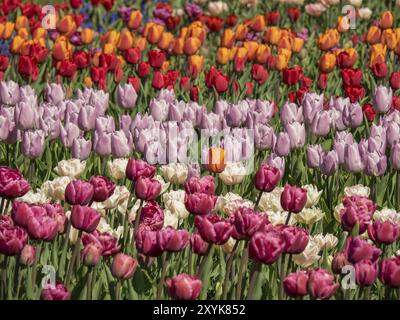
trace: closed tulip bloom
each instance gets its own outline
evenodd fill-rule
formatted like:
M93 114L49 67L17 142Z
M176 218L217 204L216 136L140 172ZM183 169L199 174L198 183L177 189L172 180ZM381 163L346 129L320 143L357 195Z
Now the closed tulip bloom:
M118 103L122 108L127 109L132 109L135 107L137 98L137 94L134 88L131 84L125 84L123 85L119 84L117 90L117 99Z
M69 122L63 126L61 126L60 131L61 143L62 141L63 146L67 147L71 147L73 143L73 141L79 137L80 136L80 132L79 128L76 124Z
M172 278L166 278L166 284L168 293L173 299L180 300L196 300L199 296L201 292L202 286L202 281L198 277L186 274L179 274Z
M160 230L157 234L157 240L161 250L171 252L177 252L181 251L186 248L189 242L189 235L188 231L184 230L177 230L170 226L166 228Z
M102 133L111 133L115 131L115 122L113 117L111 116L99 116L101 117L97 117L95 123L95 132Z
M355 102L357 103L347 104L346 104L343 109L342 117L343 123L346 126L350 128L356 128L361 125L361 124L363 120L363 114L362 109L359 103Z
M342 274L342 270L346 265L350 265L350 264L347 259L346 254L343 252L337 252L333 258L331 266L332 272L336 274Z
M246 238L250 238L253 234L261 229L268 222L266 216L259 213L250 208L242 207L235 211L235 212L230 218L232 224L233 224L234 228L232 233L232 237L239 240Z
M288 156L290 152L291 144L290 138L288 133L286 132L281 132L277 135L274 149L274 151L278 156L283 157Z
M308 145L307 148L307 163L308 167L313 168L319 168L322 160L323 152L321 145Z
M103 133L95 131L94 133L93 144L93 149L96 153L98 155L101 157L107 156L111 154L111 142L112 134L110 133L103 132Z
M334 276L330 273L323 269L317 268L309 271L309 277L308 286L309 292L314 298L323 299L329 299L336 291L340 285L334 283Z
M285 244L283 237L279 232L273 231L269 232L259 231L254 234L251 238L249 244L249 257L255 261L260 262L266 264L271 264L278 260L282 253L284 252Z
M387 286L391 288L400 288L400 257L398 256L393 258L384 260L382 261L380 266L379 277L382 283Z
M381 250L374 246L370 244L365 240L363 240L359 237L348 237L345 244L345 248L344 252L348 261L354 264L360 261L365 260L369 260L373 262L376 262L381 254Z
M132 278L136 270L137 264L137 260L132 257L122 253L118 253L118 254L114 256L111 268L111 272L114 277L120 280L126 280Z
M339 160L336 150L331 150L333 151L330 151L325 154L323 154L320 166L321 172L325 175L330 176L334 174L338 170L339 166Z
M255 145L256 149L261 150L272 149L274 140L274 132L273 128L268 125L260 124L262 123L256 123L254 127L254 135Z
M213 195L205 193L199 192L188 194L187 192L185 195L185 201L184 199L186 209L192 214L197 215L207 215L211 213L215 206L217 199L217 197Z
M132 144L130 144L127 138L125 133L121 130L111 133L111 152L114 158L122 158L126 157L131 153L132 149Z
M393 94L392 89L384 86L379 85L381 86L376 87L374 91L373 100L373 105L377 113L385 113L389 110L392 105L392 98Z
M348 197L345 197L343 201L343 207L340 212L340 216L342 228L347 231L351 232L358 223L359 235L365 232L370 221L376 209L376 205L371 200L366 197L360 196L352 196Z
M20 253L26 244L28 239L28 235L25 230L21 227L12 225L12 222L7 222L0 225L0 253L1 253L7 256L14 256Z
M33 131L24 131L22 135L22 154L30 159L35 159L39 157L43 154L45 145L45 134L43 130L37 130Z
M116 186L114 182L110 181L105 177L101 176L92 176L89 181L89 182L93 187L93 201L100 202L102 202L109 198L114 192Z
M78 205L74 205L72 209L71 216L71 222L73 227L84 232L89 233L93 232L97 227L101 219L101 215L94 209L89 207Z
M138 253L139 252L145 255L146 256L152 257L156 257L161 255L163 251L161 249L158 243L157 235L159 231L157 230L152 230L145 227L140 227L138 231L135 235L135 242Z
M97 115L97 111L96 111L95 107L88 105L84 105L80 110L78 116L78 125L81 130L86 131L92 131L95 127L95 123Z
M134 182L140 177L143 177L150 178L154 177L156 169L155 167L142 160L130 159L129 160L126 169L126 174L127 178Z
M378 275L378 269L377 262L373 262L369 260L362 260L354 265L355 269L356 281L357 284L364 287L365 286L369 286L373 285Z
M0 99L2 104L12 106L16 105L18 103L20 95L20 88L17 82L11 81L1 81L0 84Z
M36 256L36 248L28 244L24 246L24 247L20 253L18 261L20 265L25 266L32 266L35 260Z
M303 120L303 114L302 107L298 107L295 103L291 103L287 102L283 106L281 110L280 117L282 124L284 125L295 122L302 122Z
M155 179L143 177L144 176L140 177L139 177L135 183L135 194L137 198L142 199L147 201L156 199L159 195L161 191L161 185L159 181Z
M92 200L94 192L94 190L93 185L88 182L80 180L75 180L70 182L67 186L65 190L65 200L71 205L85 205L89 204Z
M399 238L400 232L400 228L398 224L388 221L383 221L377 220L372 224L368 224L368 235L373 241L377 243L390 244L394 242Z
M0 166L0 197L10 199L21 197L27 193L30 189L30 185L24 178L21 174L19 170L10 168L5 166Z
M280 173L278 169L274 167L272 167L266 164L263 164L258 170L254 178L255 186L258 190L265 192L271 192L277 185L280 179Z
M289 274L283 281L283 285L285 292L288 296L295 297L302 297L308 294L307 287L309 277L306 271L297 271L299 272L294 272Z
M48 286L42 290L40 298L42 300L70 300L70 294L68 290L61 282L57 282L55 286Z
M284 251L285 253L294 254L298 254L304 251L308 244L309 240L309 236L308 232L304 229L299 227L284 225L280 225L276 228L282 235L285 242Z
M35 106L27 102L23 102L18 103L16 107L14 109L14 120L18 128L22 130L26 130L35 129L39 127L39 117L38 108L35 108Z
M82 263L86 266L92 267L97 265L100 261L102 256L100 247L92 243L87 244L89 245L85 245L81 252L81 259Z
M307 201L307 190L303 188L297 187L295 186L285 185L283 192L282 192L280 201L281 203L281 207L286 211L293 213L297 213L301 211L304 207Z
M54 83L48 83L46 84L45 93L44 92L46 101L53 103L55 105L56 105L65 99L65 91L64 87L60 84Z
M380 176L384 175L385 172L387 167L387 159L386 155L383 155L377 152L370 152L368 153L367 153L364 159L365 163L365 172L367 175L374 176Z
M72 143L71 153L73 158L82 160L86 160L90 155L90 153L92 149L92 143L90 140L86 140L86 139L82 137L80 138L75 138Z
M319 95L315 93L306 93L303 99L302 104L304 119L307 124L311 124L314 118L315 114L322 110L323 108L323 94Z
M291 150L302 148L305 144L306 136L305 125L299 122L294 122L285 125L285 129L289 136L290 142L290 146Z
M352 143L354 144L347 144L345 148L344 157L344 166L347 171L355 173L360 172L364 170L365 164L362 159L360 154L359 147L357 143Z
M185 189L186 193L191 194L198 192L201 193L205 193L211 195L215 194L215 186L214 177L210 176L208 176L200 177L194 176L190 178L185 182Z
M231 127L236 127L240 126L242 122L244 117L242 112L238 105L237 105L234 104L229 106L225 113L226 120L228 125Z
M390 161L391 164L394 170L400 170L400 142L396 142L393 146L391 150Z
M331 119L328 111L320 111L315 114L313 120L311 124L311 132L318 137L324 137L329 133L330 129Z
M191 250L198 255L204 256L205 255L209 252L208 251L210 245L205 241L203 239L199 233L197 232L199 231L196 231L191 235L190 240Z
M198 231L201 236L206 242L214 244L221 245L227 242L232 233L233 227L230 222L215 214L208 214L204 216L198 215L195 218L195 225Z

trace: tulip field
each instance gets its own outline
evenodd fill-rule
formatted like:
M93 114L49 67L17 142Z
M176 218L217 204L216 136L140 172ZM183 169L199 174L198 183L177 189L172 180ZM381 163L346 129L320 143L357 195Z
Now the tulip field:
M234 0L230 1L182 0L160 1L86 0L42 1L0 0L0 300L400 300L400 0Z

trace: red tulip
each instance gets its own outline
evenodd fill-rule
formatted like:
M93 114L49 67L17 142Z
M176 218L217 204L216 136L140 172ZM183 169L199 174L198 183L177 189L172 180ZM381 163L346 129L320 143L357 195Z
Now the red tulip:
M164 86L164 79L163 74L159 71L155 71L153 75L152 86L155 89L159 90L163 88Z
M296 84L301 78L303 75L303 71L301 67L299 66L295 66L291 68L287 68L283 70L283 82L288 86Z
M95 209L88 207L78 205L74 205L72 209L71 216L71 222L74 228L81 230L87 233L93 232L97 227L100 221L101 216Z
M217 215L209 214L204 216L197 215L195 218L195 225L199 233L203 239L209 243L218 244L216 245L221 245L227 242L232 233L233 227L230 222Z
M279 11L271 11L265 15L265 19L268 25L277 25L279 22L281 17Z
M215 78L213 84L218 93L222 93L226 91L228 87L229 79L229 77L221 74L217 74Z
M9 60L7 56L3 55L0 55L0 71L6 71L6 68L7 70L9 64Z
M33 81L37 80L40 71L36 61L35 61L33 57L27 56L20 56L18 64L18 71L22 76L26 76L31 78Z
M368 121L370 122L374 121L376 114L376 112L371 103L366 103L362 106L363 112L366 116Z
M390 85L394 91L395 90L400 89L400 72L398 71L393 71L390 77Z
M299 8L295 7L291 7L287 9L287 12L292 22L296 22L300 17L301 12Z
M386 77L388 72L386 63L384 62L377 62L372 66L372 70L376 78L381 79Z
M139 92L140 88L140 79L138 77L132 76L133 77L128 77L127 82L128 83L132 84L133 88L134 86L135 92Z
M328 74L322 73L319 75L318 82L318 88L321 90L325 90L327 86L328 78Z
M77 65L72 61L68 60L62 60L58 68L58 74L62 76L62 77L69 78L69 79L73 78L75 74L77 69Z
M135 64L139 62L141 58L141 53L140 49L136 47L137 48L129 48L125 50L125 60L130 64Z
M275 231L266 232L260 231L254 234L251 238L249 244L249 254L250 258L258 262L266 264L271 264L278 260L281 255L284 251L285 245L284 239L280 233Z
M155 50L150 50L148 53L148 57L149 63L151 67L159 69L163 64L166 58L166 56L164 52L163 51Z
M140 62L138 66L138 73L141 78L143 78L150 74L150 64L147 62Z
M78 51L74 51L73 56L73 60L76 65L78 70L80 70L84 69L90 65L91 61L91 54L84 51L80 51L76 50Z
M251 74L252 72L252 78L256 81L261 85L261 84L265 83L268 78L269 75L268 72L262 65L258 64L254 64L252 67Z
M193 300L197 299L201 292L202 285L202 281L198 277L185 274L180 274L172 278L166 278L166 284L169 295L173 298L177 300Z
M137 260L132 257L122 253L117 253L119 254L115 255L112 263L111 269L112 275L116 278L120 280L126 280L132 278L135 272L137 265Z
M341 70L342 79L345 86L360 86L362 78L363 78L363 72L359 69L355 69L347 68Z
M349 97L351 103L355 103L356 102L363 97L364 97L365 93L365 89L361 86L346 86L344 89L347 97Z

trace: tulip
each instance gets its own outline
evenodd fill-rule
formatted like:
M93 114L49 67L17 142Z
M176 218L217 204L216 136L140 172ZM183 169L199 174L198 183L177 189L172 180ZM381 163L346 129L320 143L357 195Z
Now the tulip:
M280 179L280 173L278 169L274 167L272 167L266 164L263 164L258 170L254 178L255 186L258 190L265 192L270 192L275 188L278 183Z
M387 165L387 159L385 155L382 155L378 152L368 152L364 158L365 164L365 172L367 175L374 176L381 176L385 173Z
M319 95L318 95L314 93L306 93L303 99L302 104L302 108L305 122L308 124L311 124L314 118L315 114L322 110L323 108L323 94Z
M36 256L36 248L28 244L24 246L24 247L21 251L18 260L19 264L23 266L32 266L35 260Z
M291 213L299 213L304 207L307 201L307 190L302 188L297 187L288 185L285 185L283 192L282 192L280 201L283 209Z
M350 265L350 264L347 259L346 254L343 252L337 252L333 258L331 266L333 273L338 274L342 274L342 270L346 265Z
M149 201L141 210L140 219L140 226L144 226L149 228L153 230L156 230L161 229L164 223L164 213L163 211L157 203L157 202L153 201Z
M89 244L84 246L84 247L81 252L81 257L82 263L86 266L92 267L97 265L100 261L102 255L101 254L101 249L97 246L94 244Z
M162 254L162 250L160 248L158 243L157 238L158 231L153 230L146 228L139 228L139 229L135 234L135 240L137 251L147 256L154 257L160 256Z
M398 71L393 71L390 77L390 85L393 90L395 90L400 89L400 72Z
M298 108L296 104L287 102L283 106L281 110L280 117L281 121L283 125L289 124L295 122L302 122L303 118L302 107Z
M119 84L117 90L117 95L118 103L122 108L127 109L132 109L135 107L137 98L137 94L135 90L131 84L125 84L123 85Z
M19 170L10 168L5 166L0 166L0 197L4 198L11 199L24 196L30 189L29 183L24 179Z
M394 20L394 19L393 15L391 11L384 11L381 15L379 22L379 24L380 28L385 29L391 28L393 24Z
M41 300L70 300L70 294L68 290L61 282L57 282L55 286L48 286L42 290L40 297Z
M117 253L119 254L115 255L112 263L111 270L112 275L116 278L120 280L126 280L132 278L136 270L137 264L137 260L132 257L129 256L122 253Z
M359 237L348 237L345 244L345 254L348 261L352 263L356 263L363 260L369 260L373 262L376 262L381 254L381 250L370 244L365 240L363 240Z
M246 238L250 238L253 234L263 228L266 223L267 223L267 219L265 215L262 215L252 209L242 207L235 211L234 214L230 218L232 224L233 224L234 228L232 233L232 237L239 240Z
M258 262L266 264L271 264L278 260L282 253L284 252L285 244L284 240L281 234L278 232L273 231L269 232L259 231L254 234L251 238L249 244L249 254L250 258Z
M398 256L393 258L384 260L382 261L380 266L379 277L382 283L391 288L399 288L400 286L400 256L399 258Z
M15 108L14 120L18 128L22 130L27 130L34 129L38 127L39 123L38 111L37 110L34 106L27 102L19 102Z
M259 123L257 123L254 128L254 132L255 148L259 150L272 149L273 145L274 135L273 127L272 129L270 126Z
M91 131L95 128L95 124L97 116L98 116L95 107L93 107L89 105L84 105L80 110L78 116L78 125L81 130L86 131Z
M359 149L357 143L351 143L353 144L348 144L345 146L344 159L344 166L347 171L352 172L359 172L364 170L365 165L363 161L362 160Z
M225 168L225 154L224 149L220 148L212 147L209 149L207 161L205 164L206 168L210 171L216 173L221 173Z
M359 235L365 232L375 210L377 206L371 200L366 197L360 196L352 196L350 197L345 197L343 201L343 208L340 212L340 216L342 228L347 231L352 231L355 226L358 225L359 231Z
M111 153L111 140L112 134L110 133L104 132L100 132L100 133L96 131L94 132L93 145L93 149L100 157L104 157L110 155Z
M135 194L137 198L148 201L156 199L159 195L161 191L161 185L159 181L155 179L142 176L136 180L135 185Z
M24 131L22 135L22 153L27 157L30 159L35 159L39 157L43 154L45 145L45 134L43 130L37 130L33 131Z
M353 103L351 104L346 104L343 109L342 119L345 126L352 128L356 128L361 125L361 124L363 120L363 115L361 106L357 103Z
M7 223L1 224L0 220L0 253L1 253L7 256L14 256L18 254L22 251L26 244L28 239L28 235L24 229L18 226L13 226L12 223Z
M84 232L89 233L93 232L97 227L100 221L101 216L96 210L92 208L79 205L74 205L72 209L71 216L71 222L73 227Z
M392 104L392 97L393 93L391 88L388 88L383 86L379 86L375 88L373 98L373 104L376 111L376 112L381 113L386 113L390 108Z
M308 145L307 148L307 165L311 168L319 168L323 158L323 150L321 146L322 145Z
M82 160L86 160L90 155L90 154L92 147L92 143L90 140L86 140L83 138L75 138L72 143L72 147L71 152L73 158L76 158Z
M355 267L356 283L361 286L369 286L373 285L378 275L378 270L377 263L369 260L363 260L358 262L353 266Z
M46 84L45 93L45 97L46 101L50 102L56 105L65 99L65 90L63 86L59 84L53 83L50 84Z
M320 111L314 114L313 120L311 124L311 131L315 136L320 137L325 137L329 132L330 131L331 119L329 114L328 111ZM362 115L362 111L360 114Z
M95 245L99 250L100 255L107 257L115 254L119 252L121 248L118 243L118 239L109 232L101 232L96 230L91 233L86 233L82 235L82 242L85 247L91 245ZM97 252L92 252L95 254Z
M322 157L320 166L321 172L325 175L330 176L337 172L339 165L339 159L336 151L332 150L322 155Z
M128 139L125 133L121 130L111 133L111 152L114 158L121 158L126 157L131 153L132 149L132 142L128 141ZM127 133L130 135L130 132Z
M190 240L191 250L198 255L204 256L205 255L208 253L209 245L206 241L203 240L203 239L198 232L199 231L195 231L195 232L191 234Z
M172 227L168 226L167 228L160 230L157 234L157 239L159 246L162 251L173 252L178 252L183 250L188 245L189 241L189 233L185 230L176 230Z
M313 297L321 299L329 299L335 292L340 285L334 283L334 276L325 270L320 268L309 271L308 288L309 292Z
M218 244L216 245L221 245L227 242L232 233L233 227L230 222L224 219L217 215L213 214L208 214L203 216L199 215L196 215L195 220L195 225L199 233L203 239L209 243Z
M2 104L12 106L16 105L19 101L20 95L19 89L20 91L19 85L15 82L10 80L8 81L1 81L0 84L0 99Z
M94 190L93 185L88 182L87 182L80 180L75 180L70 182L67 186L65 190L65 200L71 205L85 205L89 204L92 200L94 192Z
M254 64L252 67L251 71L252 73L252 78L260 85L261 85L267 81L269 75L268 72L262 65L258 64Z
M166 284L168 293L173 299L180 300L196 300L201 293L202 285L202 281L198 277L186 274L179 274L172 278L166 278Z
M286 294L292 297L302 297L306 295L307 295L307 286L309 278L307 272L305 271L299 271L297 272L291 273L287 276L285 278L283 281L283 286Z
M400 142L397 142L392 146L390 158L390 162L392 166L395 170L400 170Z
M30 237L34 239L46 241L51 241L57 236L58 232L58 221L54 218L48 215L37 214L33 213L27 220L27 230Z
M286 85L290 86L295 84L299 81L303 74L303 71L301 67L299 66L294 66L296 67L284 69L283 72L283 81Z
M199 192L195 192L190 194L186 193L185 195L185 199L184 201L186 209L191 213L195 215L202 215L202 216L210 214L214 208L217 200L217 197L213 195L205 193Z
M114 193L115 187L116 186L114 182L109 181L106 177L100 176L92 176L89 181L89 182L93 187L93 201L100 202L102 202L108 199Z
M384 221L376 220L373 224L369 224L368 227L368 234L371 239L375 242L377 243L390 244L396 241L398 238L400 234L400 229L398 225L389 221Z
M294 254L298 254L304 251L308 244L309 240L308 232L305 229L298 227L283 225L281 225L276 228L282 235L285 242L284 251L285 253Z
M277 135L274 149L274 151L278 156L283 157L288 156L290 152L291 144L289 134L286 132L281 132Z
M63 126L61 126L60 131L61 143L62 141L63 146L67 147L71 147L73 143L73 141L79 137L80 135L80 131L77 125L73 123L69 122Z

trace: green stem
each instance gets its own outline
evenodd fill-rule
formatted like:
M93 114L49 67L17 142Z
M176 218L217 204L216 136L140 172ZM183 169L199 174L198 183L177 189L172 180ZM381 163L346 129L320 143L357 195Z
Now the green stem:
M94 267L89 267L88 273L87 276L87 280L86 284L87 288L87 294L86 299L88 300L92 300L92 295L93 275L93 271Z
M248 258L248 240L245 241L243 252L242 255L240 262L238 277L238 279L236 291L236 300L240 300L241 299L242 289L243 278L244 270L248 269L247 268Z
M121 281L119 280L118 279L116 284L115 291L115 299L117 300L121 300Z
M7 296L7 269L8 261L9 257L5 255L2 264L2 268L1 273L0 296L1 300L6 300Z
M76 258L78 257L80 246L82 231L83 230L79 230L78 238L77 239L74 246L73 252L69 265L66 277L65 284L66 287L69 287L70 280L75 263Z
M163 292L163 288L164 284L165 276L167 272L168 268L168 260L167 258L168 252L164 252L162 256L162 265L161 274L157 290L157 300L160 300Z
M257 262L256 262L254 266L251 274L250 283L247 296L247 300L253 300L253 297L254 289L256 285L260 272L261 268L261 264Z
M40 257L42 247L42 243L39 243L36 250L36 254L34 263L32 269L32 286L35 288L36 285L37 271L38 264Z
M237 248L239 244L239 242L237 239L236 242L228 259L226 265L225 275L223 289L223 299L226 300L227 298L228 288L229 278L232 266L234 256Z

